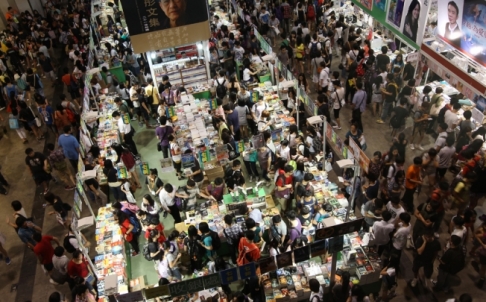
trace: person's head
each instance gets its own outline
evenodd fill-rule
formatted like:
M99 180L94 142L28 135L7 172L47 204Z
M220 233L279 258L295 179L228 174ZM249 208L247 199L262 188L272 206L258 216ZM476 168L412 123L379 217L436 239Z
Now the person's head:
M433 241L434 239L434 233L433 229L425 229L423 234L425 238L426 241L429 242Z
M399 217L398 217L400 221L406 224L409 224L411 219L411 217L409 213L405 212L401 213L400 213Z
M382 46L381 49L382 54L387 54L388 50L388 47L386 46Z
M232 166L233 170L240 170L241 168L241 161L237 159L238 160L235 160L233 161Z
M352 297L356 297L356 301L363 301L364 297L366 296L364 291L360 284L354 284L352 287L351 291L351 295Z
M459 215L455 215L457 216L453 217L452 221L455 226L455 227L462 228L462 225L463 227L465 220L464 222L464 218Z
M280 215L276 215L272 217L272 220L273 224L277 226L278 225L282 222L282 219Z
M112 113L112 117L116 120L118 120L121 116L120 112L119 111L115 111Z
M441 87L437 87L435 91L436 94L440 94L443 93L443 88Z
M453 248L456 247L460 246L462 242L462 240L459 236L455 235L452 235L450 239L450 242Z
M285 175L286 177L290 177L291 176L294 169L293 166L289 165L286 165L284 168Z
M422 157L418 156L414 158L413 161L413 162L415 166L419 166L422 165L423 159L422 161Z
M309 287L311 291L315 293L319 293L320 291L321 286L318 280L314 278L313 278L309 280Z
M25 150L25 154L29 157L33 157L35 154L34 150L32 148L28 148Z
M384 210L382 213L382 215L383 221L388 222L391 218L392 220L392 215L388 210Z
M192 189L193 188L197 185L196 184L194 180L190 179L189 179L186 184L188 188Z
M448 4L447 8L448 14L448 19L450 24L456 24L458 19L459 13L459 8L455 1L449 1Z
M245 232L245 236L247 240L252 241L254 240L255 236L255 232L252 230L248 230Z
M15 200L11 202L11 205L14 211L20 211L22 209L22 205L20 201L16 200Z
M51 293L51 294L48 299L48 302L64 302L65 300L63 301L60 293L58 292L55 292Z
M179 19L184 18L184 16L186 9L186 0L159 0L159 4L162 10L167 17L170 21L172 23L176 23Z
M471 295L466 293L462 294L459 298L458 302L472 302L473 300Z
M210 230L207 222L200 222L199 225L199 231L203 234L209 233Z
M37 242L38 242L42 241L42 237L41 233L37 232L35 232L32 236L33 240Z
M65 249L61 246L57 246L54 250L54 255L58 257L59 257L63 256Z
M362 90L364 85L365 84L361 81L357 81L356 83L356 87L358 90Z
M394 82L394 75L392 73L388 73L386 77L387 78L387 82Z
M314 180L314 174L308 172L304 174L304 181L308 181L306 182Z
M439 123L438 128L438 130L439 134L441 132L445 132L447 130L448 126L447 124L443 122L444 123Z
M224 222L229 226L231 226L233 223L233 217L232 215L228 215L228 214L224 216Z
M197 228L193 225L190 225L188 228L188 236L194 238L192 237L196 237L198 234Z
M155 202L154 200L150 194L145 194L143 197L142 203L147 207L148 206L154 207L152 206L154 206Z
M75 291L76 296L81 297L85 295L88 291L89 290L86 284L78 284L74 289L74 293Z
M379 198L375 198L374 200L374 204L376 209L380 209L383 208L384 203L383 200Z
M477 176L476 172L472 171L468 171L463 177L463 181L471 183L472 182L476 181L477 177Z

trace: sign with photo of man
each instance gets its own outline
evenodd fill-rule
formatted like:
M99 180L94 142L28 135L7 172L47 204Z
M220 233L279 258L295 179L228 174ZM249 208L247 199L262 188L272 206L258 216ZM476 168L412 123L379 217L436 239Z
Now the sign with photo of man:
M122 5L131 39L134 50L138 53L174 47L208 39L210 36L209 18L207 0L121 0Z

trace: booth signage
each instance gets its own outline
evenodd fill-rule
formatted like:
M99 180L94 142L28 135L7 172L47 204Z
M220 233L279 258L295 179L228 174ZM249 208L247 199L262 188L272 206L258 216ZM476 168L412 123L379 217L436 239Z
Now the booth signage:
M428 0L421 1L417 0L389 0L386 19L386 22L400 32L402 37L416 44L420 45L422 42L427 20L430 7L430 1Z
M339 236L333 237L329 239L329 250L328 248L329 253L335 253L343 250L344 243L344 239L343 235L341 235Z
M205 290L206 289L208 289L220 286L221 284L221 279L219 274L217 273L209 275L208 275L201 278L203 281Z
M171 297L175 297L184 295L188 293L188 288L186 284L186 282L179 282L171 284L168 285Z
M292 260L292 252L289 251L289 252L282 253L277 255L276 258L278 268L282 268L293 265Z
M373 0L374 2L374 7L384 12L386 8L386 4L387 0Z
M189 2L188 0L121 0L121 4L125 13L125 17L133 48L136 53L140 53L190 44L198 41L207 40L210 36L209 18L207 1L203 0L194 0Z
M256 276L256 267L254 262L252 262L242 266L239 266L240 279L246 279L251 277Z
M221 280L221 284L225 284L225 285L229 284L238 280L238 274L236 266L235 268L231 268L227 270L224 270L220 272Z
M310 244L311 253L311 257L314 257L325 254L327 250L327 240L319 240L321 241L317 241Z
M185 285L187 289L188 293L193 293L201 291L205 289L204 285L203 280L202 278L194 278L192 279L187 279L189 280L182 282L186 284Z
M486 66L486 49L484 45L486 45L486 27L482 15L486 8L485 2L478 0L455 0L438 5L437 20L437 31L438 35L452 46L464 53L481 64Z
M275 261L275 259L272 255L271 257L265 258L259 260L259 265L261 274L264 274L271 271L275 271L277 268Z
M144 290L145 295L146 299L151 299L160 297L167 296L171 295L169 291L169 286L167 285L159 285L158 287L150 288Z
M346 234L359 231L361 229L362 225L363 218L361 218L356 220L347 222L324 228L316 230L315 239L316 241Z
M298 248L293 250L294 257L294 261L295 263L299 263L310 259L310 257L309 246L303 246L305 247Z

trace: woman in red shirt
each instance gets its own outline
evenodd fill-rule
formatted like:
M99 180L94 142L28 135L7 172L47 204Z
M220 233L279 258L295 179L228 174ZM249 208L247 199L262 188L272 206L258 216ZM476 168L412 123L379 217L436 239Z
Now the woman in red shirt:
M165 240L166 242L166 238L164 234L164 228L163 224L159 222L158 224L150 223L147 227L145 231L145 237L147 240L150 236L151 229L152 230L157 230L160 235L158 238L158 241L161 245Z
M123 235L126 241L129 242L133 250L132 252L132 256L134 256L138 255L139 251L139 247L138 240L139 233L135 233L135 228L130 221L128 215L122 211L118 211L115 216L115 220L117 221L119 225Z
M86 285L89 289L91 293L96 294L92 285L93 281L95 280L94 276L90 273L89 269L88 264L84 258L83 254L78 250L73 251L73 259L68 263L67 270L69 276L74 279L74 278L79 277L84 279Z

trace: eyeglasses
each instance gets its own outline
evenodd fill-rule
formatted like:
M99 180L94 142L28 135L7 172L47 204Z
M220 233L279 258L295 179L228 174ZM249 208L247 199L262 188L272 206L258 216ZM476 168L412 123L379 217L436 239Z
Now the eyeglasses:
M159 2L163 4L162 5L166 7L169 6L169 5L171 1L176 4L182 3L180 2L183 0L162 0Z

